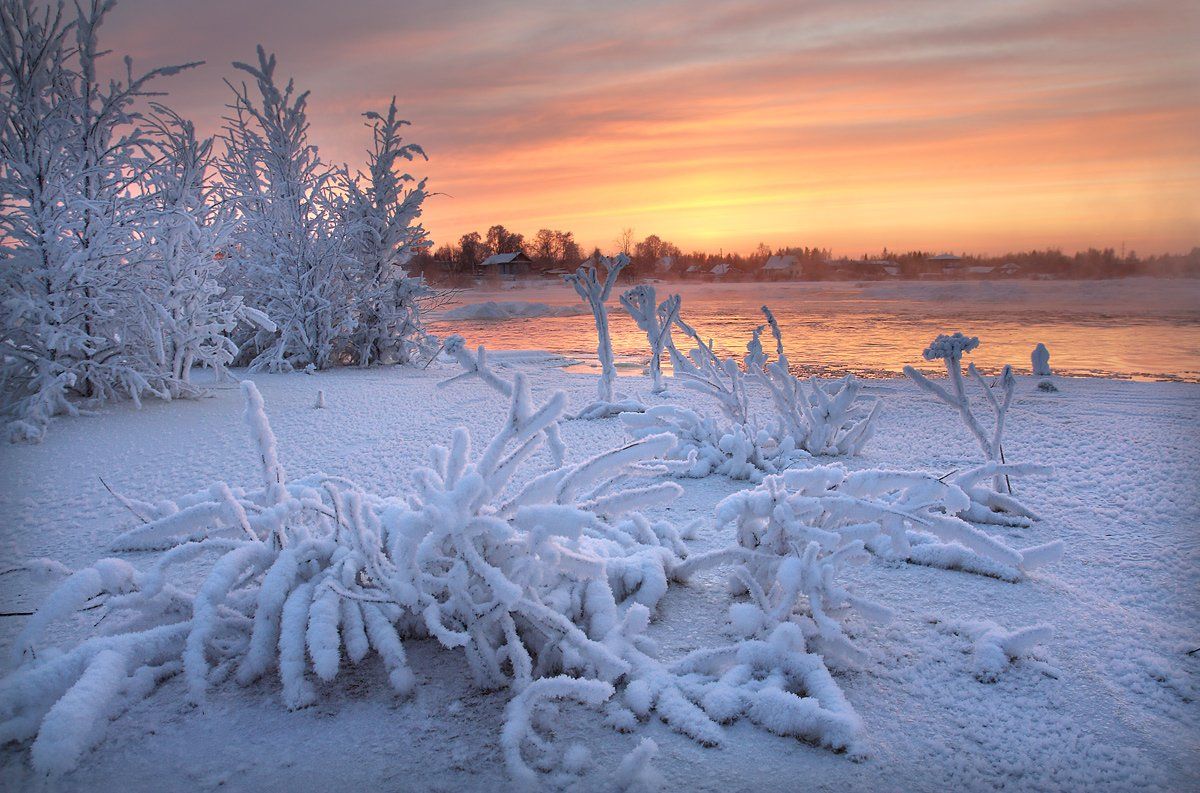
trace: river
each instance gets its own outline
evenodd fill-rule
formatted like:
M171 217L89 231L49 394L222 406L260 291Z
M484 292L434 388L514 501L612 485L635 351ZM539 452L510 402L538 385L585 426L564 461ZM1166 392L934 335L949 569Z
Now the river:
M863 282L697 284L693 283L654 283L659 300L676 291L682 295L682 317L724 354L742 355L752 329L764 321L760 307L766 303L778 318L792 368L801 375L831 376L852 373L866 377L896 377L907 363L930 372L938 368L922 360L921 351L937 333L959 331L980 337L982 343L970 358L985 372L994 372L1008 362L1019 372L1029 372L1031 349L1040 341L1048 346L1056 375L1200 382L1200 279L1138 279L1094 281ZM472 344L499 350L542 350L565 358L563 364L573 371L596 371L596 335L592 315L568 285L545 280L517 282L462 291L452 309L435 314L429 330L440 335L459 332ZM641 374L649 357L647 340L616 299L617 289L609 303L614 351L620 373ZM478 314L505 314L504 308L479 307L489 302L525 304L516 308L533 316L481 319Z

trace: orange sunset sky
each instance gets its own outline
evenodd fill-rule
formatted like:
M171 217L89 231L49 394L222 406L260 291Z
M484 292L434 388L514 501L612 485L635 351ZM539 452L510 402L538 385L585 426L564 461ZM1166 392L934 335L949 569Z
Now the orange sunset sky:
M1124 245L1141 253L1188 250L1200 241L1200 4L1193 0L1128 2L1031 0L922 2L478 2L302 2L121 0L106 29L106 43L144 66L206 58L208 65L170 81L171 103L211 134L219 126L233 59L251 61L259 41L279 55L280 71L311 91L312 137L326 159L356 164L369 141L359 112L385 108L393 92L430 160L414 167L440 195L428 201L423 221L438 244L498 222L528 235L543 227L572 230L583 245L609 248L623 227L671 240L681 247L749 251L758 243L819 245L848 256L887 247L986 252L1053 246L1067 249Z

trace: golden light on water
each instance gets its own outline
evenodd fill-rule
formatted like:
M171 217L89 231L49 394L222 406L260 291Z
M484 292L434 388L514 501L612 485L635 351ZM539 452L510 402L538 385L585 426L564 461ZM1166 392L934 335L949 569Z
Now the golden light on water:
M898 376L905 365L940 373L940 367L921 360L921 352L937 334L958 330L981 337L982 343L970 358L984 372L996 372L1007 363L1027 374L1031 349L1040 341L1049 347L1055 372L1066 375L1101 375L1137 379L1200 380L1200 288L1196 283L1143 280L1133 284L1117 281L1082 285L1066 282L1009 282L1002 284L898 284L874 283L695 285L661 284L660 295L680 290L687 319L723 355L742 356L753 328L763 323L760 305L768 303L779 321L792 369L804 375L831 376L850 372L870 377ZM463 334L470 343L498 350L542 349L583 362L570 371L595 372L596 333L590 313L573 316L503 321L457 319L431 325L434 332ZM646 337L616 304L610 308L612 342L621 374L640 375L648 359ZM528 300L563 306L577 306L574 294L564 285L470 294L470 302ZM687 341L675 334L680 349L687 349Z

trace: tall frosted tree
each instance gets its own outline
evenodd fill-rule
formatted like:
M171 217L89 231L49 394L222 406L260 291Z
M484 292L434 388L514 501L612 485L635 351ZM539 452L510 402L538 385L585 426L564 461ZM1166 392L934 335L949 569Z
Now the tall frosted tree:
M39 439L53 414L77 412L79 401L96 402L124 395L136 401L148 394L168 398L179 391L172 371L159 367L139 303L142 298L143 251L138 246L137 231L145 223L148 175L160 165L150 150L154 135L138 109L144 98L153 94L152 83L196 64L165 67L136 74L128 56L118 76L101 81L96 64L105 53L98 44L98 30L114 1L77 4L72 15L61 2L40 10L31 0L0 0L0 201L6 209L0 216L0 304L4 305L0 327L0 385L10 438Z
M259 45L257 66L234 62L234 67L252 77L252 85L228 83L235 96L221 136L226 150L217 163L225 196L236 208L238 219L230 250L247 304L267 315L278 328L274 331L261 330L245 341L244 352L252 370L288 371L297 368L323 369L339 361L345 351L339 344L354 328L353 303L349 298L354 261L350 249L354 241L339 217L339 200L334 187L347 181L344 170L325 164L308 138L307 92L298 92L291 80L282 88L276 83L276 59Z
M139 239L144 253L141 304L155 365L183 389L190 389L190 370L196 365L206 365L224 376L224 370L235 358L238 350L230 335L243 319L252 326L272 328L263 316L243 306L240 296L229 295L224 285L225 251L231 229L229 206L215 200L215 188L209 178L213 157L213 138L197 138L193 123L157 103L148 122L156 134L152 147L158 165L147 177L145 220Z
M366 112L374 143L368 152L366 171L347 181L343 206L344 223L351 240L348 252L356 262L353 300L356 324L350 345L359 365L390 362L407 363L414 357L425 334L420 319L420 302L434 295L422 279L409 276L403 267L414 254L430 246L426 232L418 222L426 195L425 180L416 181L410 174L401 170L403 164L426 156L418 144L405 143L400 132L410 123L399 118L394 96L385 114Z

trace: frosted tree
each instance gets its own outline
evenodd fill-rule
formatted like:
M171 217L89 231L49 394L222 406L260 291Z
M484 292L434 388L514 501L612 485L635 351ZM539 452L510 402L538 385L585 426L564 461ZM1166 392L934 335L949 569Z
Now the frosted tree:
M638 285L620 295L620 301L642 331L646 333L651 352L650 367L654 393L660 393L667 389L662 381L661 362L663 351L672 349L671 336L672 328L679 315L681 300L680 295L672 295L661 303L657 303L655 288L650 285Z
M580 298L588 304L593 314L597 333L597 354L602 369L597 384L598 400L577 413L576 418L593 419L603 418L625 412L637 412L643 409L639 402L627 399L614 401L614 384L617 378L609 327L609 321L606 303L610 296L621 271L631 263L625 253L613 257L597 256L580 266L575 273L564 276L564 280L573 286ZM600 275L600 267L604 268L603 281Z
M1015 394L1016 381L1010 366L1006 364L999 378L1001 395L998 399L992 386L988 384L972 362L966 372L977 385L994 415L992 430L988 432L975 414L968 395L962 369L962 357L977 348L980 344L978 337L966 337L960 331L950 335L940 334L922 354L927 361L941 360L944 364L950 386L949 390L926 377L911 366L904 367L904 373L918 386L957 411L965 425L980 447L986 462L1000 464L1004 462L1002 441L1007 413ZM1002 472L997 471L994 478L994 489L1001 493L1011 493L1011 487Z
M253 85L228 83L235 96L221 136L226 150L218 162L223 197L238 209L238 221L231 248L247 304L266 314L277 327L277 332L259 330L243 345L251 368L284 371L300 368L324 369L346 357L345 341L355 324L352 275L356 263L352 253L354 235L340 219L336 184L346 184L345 173L322 162L315 146L308 141L307 92L299 92L290 80L282 89L275 80L276 59L258 46L258 64L233 63L234 67L252 77Z
M96 66L103 55L96 32L114 3L95 1L78 5L70 16L61 2L39 11L31 0L0 0L0 117L0 197L6 209L0 216L0 300L4 304L0 377L10 438L37 440L53 415L77 411L77 401L96 402L122 396L138 400L146 394L169 398L179 385L169 369L159 368L152 334L141 313L143 252L136 247L147 201L145 178L157 166L148 148L152 137L139 112L140 101L153 94L152 83L196 64L166 67L135 74L130 58L113 79L101 80Z
M346 181L342 210L351 235L350 252L357 264L354 293L356 321L352 342L359 365L386 362L408 363L422 348L425 336L420 317L420 303L434 294L422 279L409 276L403 267L414 254L430 246L424 228L417 223L426 194L425 183L398 168L417 157L426 158L418 144L404 143L400 132L409 122L399 119L394 96L385 114L370 112L364 114L372 131L373 145L368 152L366 172Z
M224 248L231 230L228 213L214 200L214 189L209 180L213 138L198 139L193 125L168 108L157 104L147 123L156 134L150 147L158 163L146 178L145 227L139 232L139 244L145 255L140 305L146 325L150 330L156 366L169 374L177 389L190 389L190 372L194 365L208 366L221 376L238 352L231 336L239 321L270 331L274 328L264 315L242 305L240 296L227 296L223 276L225 267Z

